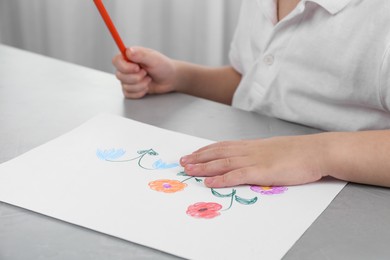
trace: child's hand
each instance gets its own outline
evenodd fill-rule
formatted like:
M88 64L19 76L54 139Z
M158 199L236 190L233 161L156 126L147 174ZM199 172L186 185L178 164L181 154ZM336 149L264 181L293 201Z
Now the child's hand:
M201 176L206 177L205 182L206 186L216 188L234 186L244 184L248 184L265 186L292 185L302 184L317 181L323 177L324 146L320 135L307 135L309 136L281 137L258 140L240 141L222 142L213 144L200 149L189 155L182 157L180 162L185 169L186 173L191 176Z
M172 60L158 52L153 50L141 47L133 47L126 50L126 55L130 62L125 61L125 60L121 54L114 57L112 61L117 70L116 74L117 78L121 81L123 92L126 98L140 98L148 94L156 94L174 91L175 71L174 63Z

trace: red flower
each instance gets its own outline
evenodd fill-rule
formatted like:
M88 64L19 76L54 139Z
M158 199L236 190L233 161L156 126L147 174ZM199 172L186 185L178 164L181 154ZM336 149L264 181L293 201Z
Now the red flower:
M222 208L221 204L210 202L199 202L189 206L186 213L191 216L197 218L201 218L210 219L219 216L220 214L219 210L223 209Z

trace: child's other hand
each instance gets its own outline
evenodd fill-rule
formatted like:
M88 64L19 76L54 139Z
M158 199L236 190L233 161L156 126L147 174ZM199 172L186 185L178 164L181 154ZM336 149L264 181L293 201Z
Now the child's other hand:
M189 155L182 157L180 161L181 165L185 168L185 172L191 176L206 177L205 182L206 186L213 188L235 186L243 184L259 185L263 186L296 185L317 181L323 177L324 146L320 135L309 135L307 136L285 137L278 137L266 139L222 142L216 143L202 148Z
M126 55L130 62L126 61L121 54L114 57L112 63L117 68L116 77L121 81L123 93L125 97L134 99L143 97L147 94L159 94L174 91L175 67L172 60L158 52L151 49L140 47L131 47L126 50Z

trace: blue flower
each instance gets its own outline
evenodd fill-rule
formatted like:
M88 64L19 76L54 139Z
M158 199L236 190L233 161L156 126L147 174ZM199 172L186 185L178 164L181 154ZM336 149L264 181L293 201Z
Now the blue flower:
M155 162L154 161L153 168L156 169L168 169L178 167L179 165L178 163L174 163L168 164L164 162L161 159L159 160Z
M116 149L112 148L114 149L104 150L97 149L96 153L97 157L101 160L114 160L119 158L125 154L126 152L125 150L121 149Z

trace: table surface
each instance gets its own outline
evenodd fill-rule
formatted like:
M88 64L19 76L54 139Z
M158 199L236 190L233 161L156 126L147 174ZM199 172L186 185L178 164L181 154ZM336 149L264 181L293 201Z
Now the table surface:
M230 139L259 138L286 135L312 134L320 131L280 120L239 110L225 105L178 93L156 96L151 96L138 100L127 100L123 98L119 83L113 75L20 50L0 44L0 163L7 161L71 130L97 114L104 113L115 114L167 129L217 141ZM390 259L390 189L349 183L287 253L283 259ZM74 259L93 260L108 259L112 260L133 259L177 259L177 257L149 248L64 222L36 213L4 203L0 202L0 259L12 260L21 259Z

